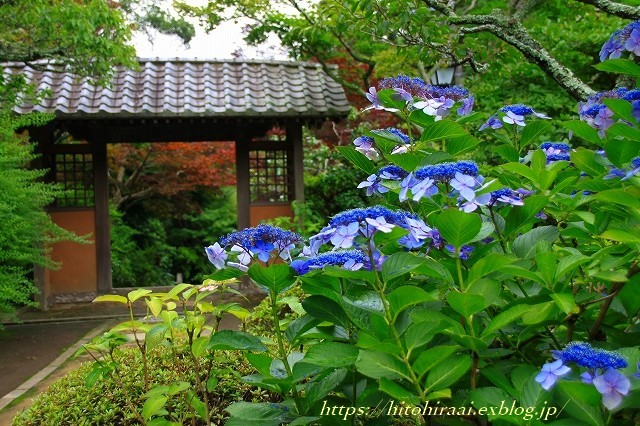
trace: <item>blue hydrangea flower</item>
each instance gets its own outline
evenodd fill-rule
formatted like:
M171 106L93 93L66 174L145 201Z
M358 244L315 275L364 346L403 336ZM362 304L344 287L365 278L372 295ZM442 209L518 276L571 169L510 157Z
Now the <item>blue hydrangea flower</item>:
M369 238L377 232L390 232L393 227L398 226L409 231L410 235L416 240L416 244L429 237L418 232L419 229L429 229L420 218L413 214L402 210L394 211L382 206L374 206L366 208L359 208L345 211L334 216L327 227L323 228L319 233L310 238L310 246L302 250L305 255L316 255L321 245L329 242L337 248L349 248L355 244L355 238L359 236Z
M359 184L356 188L366 188L366 195L371 196L374 194L381 194L385 193L390 190L381 184L381 180L377 174L372 174L364 181Z
M468 260L471 254L475 249L475 247L474 246L466 245L462 245L459 251L458 257L462 260ZM448 244L444 246L446 250L453 254L455 254L456 248L455 246Z
M373 147L374 141L372 137L364 136L357 137L353 142L356 147L355 150L363 154L372 161L376 161L380 159L380 155L378 151Z
M592 127L597 130L600 136L604 138L604 132L615 122L612 118L614 114L607 106L603 104L603 100L608 99L623 99L632 102L632 114L636 120L640 120L640 102L636 104L640 99L640 90L636 89L629 90L623 87L607 91L598 92L589 96L586 102L578 102L578 112L581 120L586 122Z
M381 104L375 87L370 87L368 93L366 94L366 98L372 103L372 107L370 108L379 109L383 109L383 107Z
M487 122L482 125L479 129L479 131L482 131L488 128L497 129L503 127L502 121L500 121L497 115L492 115L488 120Z
M505 187L490 193L491 199L489 205L493 206L502 203L506 205L521 206L525 204L520 197L520 194L516 191Z
M613 167L609 169L609 173L602 179L608 180L618 178L616 179L621 179L625 178L627 173L626 169L620 169Z
M473 96L469 95L468 97L463 99L462 102L462 106L457 109L457 114L460 116L466 116L470 114L471 114L474 104L475 100Z
M382 79L378 85L380 89L401 89L415 97L423 97L428 91L428 86L422 79L414 77L410 77L402 75L398 75L397 77L391 77Z
M438 189L435 185L435 181L429 177L421 180L417 179L413 180L411 188L410 188L413 195L413 201L419 201L423 197L431 197L438 193Z
M624 48L637 56L640 56L640 32L637 28L633 28L626 41L625 40Z
M612 368L608 368L603 374L599 375L593 379L593 385L602 395L602 401L604 406L610 410L614 409L620 405L623 396L628 394L630 387L630 380L620 372Z
M514 124L522 127L526 125L523 115L518 115L511 111L507 111L505 116L502 117L502 121L508 124Z
M622 180L630 179L630 178L639 174L640 174L640 157L633 158L630 164L630 169Z
M461 197L468 201L475 199L475 193L474 188L478 186L478 181L472 176L465 175L459 172L457 172L454 177L450 182L450 184L454 189L458 191Z
M624 357L614 352L593 348L589 343L583 342L570 342L561 353L561 358L564 363L573 362L580 366L592 369L607 369L611 368L616 369L627 367L628 363Z
M422 246L427 239L431 237L432 229L428 226L419 218L406 217L406 222L408 226L409 234L401 238L398 243L410 249L418 248Z
M621 32L619 31L614 32L608 41L604 43L599 54L599 57L601 62L607 59L612 59L619 58L624 50L624 43L621 42L619 38Z
M302 237L298 234L293 232L284 230L270 225L261 224L256 227L249 228L231 233L221 239L219 244L223 247L231 247L230 251L238 253L238 260L241 265L248 265L254 256L266 263L270 258L273 251L277 256L281 256L285 250L287 252L294 246L303 241ZM236 262L233 263L229 262L228 265L235 266Z
M571 151L571 147L567 144L563 143L558 143L546 142L542 144L541 143L540 147L545 153L547 155L551 155L564 153L568 153Z
M506 114L511 113L516 116L525 117L529 115L533 115L539 118L549 119L549 117L542 113L537 112L529 106L522 104L511 104L513 105L508 105L501 108L500 111Z
M354 238L358 235L359 229L359 222L354 222L344 225L338 226L333 234L330 239L330 242L337 248L350 248L353 244Z
M593 384L593 380L597 375L598 374L593 374L590 372L583 372L580 376L582 382L586 384Z
M453 99L447 98L444 96L432 99L428 99L414 103L413 107L417 109L422 109L425 114L431 116L435 117L436 121L440 120L447 115L455 103Z
M637 363L637 367L638 371L637 372L633 374L633 377L640 379L640 362Z
M379 178L385 180L393 180L398 181L404 179L409 173L397 165L388 165L379 169L378 174Z
M551 389L558 379L559 378L569 373L571 370L570 368L563 364L562 360L556 360L556 361L549 363L544 364L540 373L535 377L535 381L539 383L543 389L547 390Z
M225 250L216 242L216 243L205 248L205 252L207 255L209 261L218 269L223 269L225 266L225 262L228 256Z

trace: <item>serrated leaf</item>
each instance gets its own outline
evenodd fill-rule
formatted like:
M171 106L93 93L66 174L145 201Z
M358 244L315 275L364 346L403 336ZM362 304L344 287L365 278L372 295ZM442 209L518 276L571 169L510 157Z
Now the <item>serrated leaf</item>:
M505 222L505 231L504 229L505 236L509 236L517 231L521 228L531 223L537 214L542 211L547 204L549 200L547 196L534 195L524 200L524 206L514 207L507 216Z
M640 201L628 192L620 189L613 189L609 190L604 190L592 196L599 201L609 202L637 209L640 209Z
M389 305L393 320L395 320L400 313L408 307L421 303L432 301L436 300L431 294L420 288L413 286L401 286L392 291L388 296Z
M267 350L266 346L256 337L247 333L233 330L221 330L212 335L207 346L207 349L212 350L244 350L263 351Z
M566 314L577 313L579 309L576 303L575 298L572 294L568 293L555 293L550 295L558 307Z
M319 377L306 385L305 399L305 403L309 408L316 402L320 400L340 385L340 384L345 378L348 371L345 369L337 369Z
M459 155L470 151L474 149L480 142L476 137L467 134L462 136L453 137L446 141L445 146L446 152L453 156Z
M617 168L624 168L630 163L632 159L640 155L640 141L636 140L622 139L623 140L616 139L606 143L604 147L607 159L613 163ZM636 129L632 129L634 137L640 138L640 132ZM623 133L632 133L627 130ZM623 125L627 129L631 129L627 126Z
M410 253L404 252L398 252L387 257L382 264L382 277L385 282L409 272L417 268L423 263L424 259Z
M358 358L359 350L357 347L349 344L333 342L322 342L315 345L311 346L305 355L304 362L325 367L336 368L349 366L354 364Z
M361 350L358 357L356 364L357 369L363 374L372 378L377 379L384 377L391 379L405 379L410 380L410 374L405 364L401 362L398 358L390 354L366 350Z
M598 146L601 146L603 143L603 139L599 136L597 131L590 126L585 122L578 120L574 120L570 121L561 123L564 127L572 131L576 135L589 142L593 143Z
M461 293L454 291L450 291L447 296L447 301L453 309L467 319L472 315L480 311L486 307L486 302L485 298L479 295L465 293Z
M525 165L521 163L515 162L510 162L512 163L503 164L501 167L505 170L519 175L526 178L531 182L536 181L537 177L533 170Z
M342 146L338 146L334 148L336 149L350 162L355 166L369 175L376 172L376 168L370 160L363 154L357 151L352 147Z
M479 279L499 270L505 266L513 263L516 259L497 253L490 253L475 263L469 271L468 282L470 284Z
M346 328L350 325L349 318L342 307L334 301L324 296L317 295L313 295L306 298L302 301L302 306L308 314L321 321L329 321L335 324L340 325Z
M155 395L148 398L145 402L142 408L142 415L145 420L148 420L159 411L163 408L166 403L168 399L165 395Z
M169 327L165 324L157 324L150 329L145 335L145 347L148 352L157 346L165 340L165 335Z
M586 173L591 176L600 176L607 172L607 168L601 164L596 160L596 153L592 151L583 149L579 149L572 152L571 155L571 160L577 168L581 171Z
M541 227L534 228L526 233L517 237L513 243L513 251L520 259L529 259L533 257L535 253L535 247L539 241L545 241L549 243L555 242L559 235L558 229L554 226L539 226Z
M287 264L276 264L266 267L262 266L256 262L249 267L248 274L251 279L260 287L277 295L285 291L295 284L296 280L296 276L293 269Z
M134 302L140 298L152 293L152 291L148 289L137 289L128 293L127 298L132 302Z
M608 59L597 64L592 66L600 71L609 72L619 74L623 74L632 76L636 77L640 77L640 66L632 61L627 59L620 58Z
M310 315L304 315L290 322L285 331L285 337L289 343L293 344L306 332L321 322L321 321Z
M465 213L457 209L447 209L438 216L437 221L437 228L444 239L455 247L459 248L463 245L469 242L477 235L480 230L482 225L482 221L478 215L474 214Z
M420 378L434 367L439 364L444 360L448 358L457 351L460 347L443 345L428 349L422 352L414 362L412 365L412 369L418 376Z
M427 393L446 388L457 382L471 367L471 360L469 355L456 355L444 360L432 368L427 377L425 384L426 389L425 390Z
M594 386L588 384L565 381L561 380L556 385L557 404L564 407L566 412L586 424L593 426L604 426L605 423L602 417L600 406L601 400L601 396Z
M396 400L408 403L408 404L417 405L420 403L420 398L404 387L399 384L384 377L379 380L379 390L391 396Z
M524 304L512 306L512 307L494 317L483 331L481 336L485 336L495 331L499 330L513 322L524 314L532 309L530 305Z
M510 145L506 144L502 144L494 148L494 151L507 161L511 163L519 161L519 156L518 152L515 148Z
M445 120L441 120L433 123L426 127L423 132L420 139L421 142L428 142L453 138L468 135L468 133L463 126L455 122Z
M521 138L520 143L523 148L530 144L534 144L537 145L540 137L550 130L551 124L547 121L533 121L535 122L528 123L523 129L521 133Z

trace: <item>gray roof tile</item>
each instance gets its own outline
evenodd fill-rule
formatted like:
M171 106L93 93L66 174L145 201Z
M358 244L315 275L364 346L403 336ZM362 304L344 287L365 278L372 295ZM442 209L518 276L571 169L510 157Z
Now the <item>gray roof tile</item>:
M259 115L309 117L346 115L350 107L342 87L326 75L319 64L290 62L246 61L210 61L183 59L167 60L149 60L141 59L139 72L119 67L113 76L110 87L102 88L91 85L85 77L81 79L71 74L60 71L42 71L17 63L0 64L5 75L23 73L28 81L38 86L40 90L49 89L52 94L38 105L26 103L15 108L17 113L42 112L53 112L60 116L78 115L89 118L99 116L113 117L120 113L139 116L204 116L208 115L237 116L248 116Z

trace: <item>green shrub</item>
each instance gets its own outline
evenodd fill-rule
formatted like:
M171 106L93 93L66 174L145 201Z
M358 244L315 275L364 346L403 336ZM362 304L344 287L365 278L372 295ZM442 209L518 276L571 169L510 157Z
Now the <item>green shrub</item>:
M114 353L122 369L117 380L107 376L87 387L86 380L93 367L92 363L86 363L52 384L48 390L38 396L29 408L19 413L13 422L13 426L46 425L62 426L67 425L134 425L139 424L128 406L127 399L138 408L144 404L143 376L140 352L134 348L125 348ZM243 356L239 356L235 353L228 353L225 357L221 356L216 358L214 367L217 371L218 383L213 392L208 393L213 405L212 425L223 424L228 415L223 410L234 401L264 402L274 398L267 392L242 383L239 377L253 373L252 369ZM150 377L152 386L184 381L194 384L195 379L190 360L186 359L186 355L181 353L174 356L168 348L160 346L149 352ZM190 409L184 400L184 394L179 394L167 403L167 409L171 412L179 412Z

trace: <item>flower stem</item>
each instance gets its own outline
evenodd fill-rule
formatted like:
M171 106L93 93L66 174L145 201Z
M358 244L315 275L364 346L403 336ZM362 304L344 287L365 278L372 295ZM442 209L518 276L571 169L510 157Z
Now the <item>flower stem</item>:
M283 337L281 332L277 306L277 296L273 290L271 290L269 295L271 304L271 310L274 328L275 328L276 337L278 348L278 354L282 361L288 377L292 377L292 370L287 358L287 353L284 346ZM296 390L294 385L291 390L292 395L299 415L304 413L301 412L302 407L297 390Z

